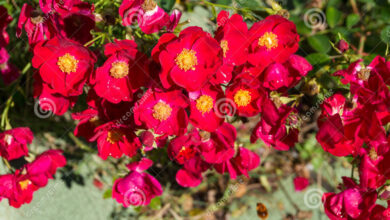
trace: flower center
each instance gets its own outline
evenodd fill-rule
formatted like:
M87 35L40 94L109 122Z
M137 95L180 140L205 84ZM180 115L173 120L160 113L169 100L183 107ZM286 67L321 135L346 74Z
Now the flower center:
M277 47L278 45L278 36L271 32L267 32L261 37L260 37L258 42L259 46L266 47L268 51L272 49Z
M376 161L378 159L378 155L376 149L373 147L372 147L369 152L369 157L370 155L371 160Z
M3 63L1 63L0 66L0 70L5 70L7 67L7 62Z
M234 101L238 106L239 107L244 107L250 104L252 98L250 92L251 91L240 89L239 92L238 90L234 96Z
M122 138L124 134L123 132L117 129L113 129L108 132L107 138L106 140L112 144L114 144L122 140Z
M195 151L189 147L182 146L182 147L177 156L177 157L181 159L188 160L195 156Z
M358 78L364 81L368 80L370 76L370 70L368 69L363 69L359 71L358 74Z
M187 49L183 49L183 51L177 56L175 60L180 69L186 71L191 70L195 70L195 67L198 63L196 55L196 51Z
M145 0L141 7L142 7L142 8L145 12L150 11L152 11L157 6L156 2L155 2L152 0Z
M44 18L41 16L39 15L35 17L31 17L31 22L36 25L36 24L40 24L44 22Z
M9 145L12 143L13 137L12 135L8 134L7 133L4 137L4 142L5 142Z
M89 118L89 122L93 124L93 125L97 127L98 126L102 124L102 122L98 116L96 116L92 117L90 120Z
M210 112L210 111L213 107L213 99L209 96L207 95L203 95L197 99L196 102L196 107L202 114Z
M78 65L79 61L73 56L68 53L65 54L65 55L58 58L58 60L57 64L61 71L65 73L69 74L73 72L76 72Z
M171 115L172 109L169 105L164 102L161 101L154 105L153 110L153 117L158 120L160 121L164 121L168 119Z
M118 79L122 78L128 75L129 71L129 67L127 63L122 61L117 61L112 63L112 66L110 70L110 75L115 78Z
M222 40L220 44L221 47L223 52L223 57L226 57L226 54L229 49L228 45L228 41L226 40Z
M20 181L19 184L22 190L26 190L31 183L31 181L27 179L26 180Z

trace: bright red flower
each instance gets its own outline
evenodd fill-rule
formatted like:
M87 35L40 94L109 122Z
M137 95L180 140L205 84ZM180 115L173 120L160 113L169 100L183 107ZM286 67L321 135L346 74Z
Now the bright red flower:
M220 86L215 86L208 84L199 91L194 92L190 92L189 95L191 105L191 109L190 120L193 125L198 128L206 131L211 132L215 131L219 126L221 126L224 120L224 116L219 111L217 104L224 98L224 94Z
M368 190L358 185L351 179L347 177L343 177L343 191L337 194L333 193L325 193L322 198L324 205L326 215L332 220L367 219L370 214L371 210L375 207L377 198L377 194L375 190Z
M256 23L250 28L249 33L250 38L249 55L248 60L252 65L257 66L263 66L265 67L274 62L279 63L283 63L294 53L298 50L299 46L299 36L297 33L296 27L294 23L278 15L271 15L265 19Z
M56 37L48 41L43 41L37 44L34 49L34 56L32 61L33 67L38 69L43 82L47 83L55 92L65 96L77 96L83 93L83 87L93 70L94 64L96 60L95 56L90 51L74 41L73 41Z
M230 178L235 179L240 175L244 175L249 178L248 172L258 167L260 163L260 158L258 155L243 147L240 147L238 150L237 155L229 160L220 164L215 164L214 167L217 171L218 172L222 174L226 172L230 173Z
M300 56L296 55L291 55L286 62L282 63L274 63L268 66L265 70L260 76L260 81L263 82L263 86L272 90L287 89L291 88L299 82L302 77L306 76L307 73L312 70L311 64L304 58Z
M248 50L249 42L247 38L248 34L248 30L247 25L243 20L242 16L238 14L233 14L229 19L229 12L225 11L221 11L218 15L217 20L218 28L215 33L215 38L219 43L222 50L223 64L221 68L217 73L217 82L224 83L228 83L231 79L232 75L232 71L235 66L241 65L247 62Z
M164 34L160 39L158 43L152 51L152 56L155 61L160 63L162 67L160 78L163 85L166 88L176 85L184 88L189 91L199 91L210 79L214 77L216 72L220 66L222 61L219 55L221 48L217 41L199 27L189 27L182 31L178 38L173 34Z
M9 130L3 131L5 132L0 133L0 156L4 157L5 159L10 160L16 159L23 156L27 156L28 155L28 151L27 144L31 143L33 139L33 134L29 128L27 127L19 127L21 128L16 128Z
M295 191L301 191L305 190L308 186L309 184L309 180L307 178L303 177L295 177L293 181L294 185Z
M22 8L21 12L19 16L18 25L16 31L17 38L21 36L23 28L24 28L27 34L29 41L30 46L34 47L38 42L47 39L51 39L58 33L55 27L51 16L43 14L39 14L33 7L26 3L25 3Z
M176 135L185 134L188 122L188 117L185 109L188 105L188 99L184 96L180 90L176 90L167 92L158 91L158 90L149 89L138 102L136 102L134 109L134 113L135 123L140 126L145 126L149 129L153 129L155 134Z
M149 63L146 56L137 50L137 45L134 41L128 40L123 40L110 43L105 46L105 55L109 57L102 67L99 67L91 81L98 96L106 99L111 102L116 103L123 101L129 101L133 100L133 93L137 91L140 87L145 85L148 79L149 73Z
M9 200L9 204L14 207L17 208L26 203L30 203L32 199L34 192L39 189L47 185L48 179L52 179L58 168L62 167L66 165L66 160L61 151L57 150L48 150L40 155L31 163L27 164L22 168L15 171L15 174L9 174L0 176L0 198L6 198Z
M228 103L233 105L233 111L237 111L238 116L251 117L256 115L260 113L263 100L266 95L266 91L261 87L261 83L255 78L254 78L248 74L240 74L234 81L226 90L226 96ZM234 115L234 112L229 113Z
M154 163L150 159L144 158L139 162L131 163L127 166L131 172L124 177L117 179L114 184L112 192L112 197L119 203L123 204L124 207L127 207L131 205L136 206L144 206L149 205L150 202L154 197L162 195L162 188L158 180L149 174L143 172L148 169Z
M176 27L179 21L181 16L181 12L175 9L170 16L152 0L124 0L121 5L119 9L119 13L123 19L122 22L124 26L128 26L137 20L139 26L143 32L147 34L151 34L157 32L166 27L167 31L172 32Z
M263 104L262 109L264 109L260 122L258 123L253 131L251 138L251 142L254 143L257 139L261 138L266 144L274 147L275 149L285 151L290 149L290 147L293 147L298 140L298 135L299 131L298 129L299 123L298 116L295 109L283 104L276 106L272 100L266 99Z
M112 123L114 122L110 122L100 126L95 129L95 135L91 140L97 140L99 155L104 161L110 156L114 158L120 158L124 154L129 157L136 155L137 151L141 146L141 144L138 138L135 134L133 129L125 125L117 124Z

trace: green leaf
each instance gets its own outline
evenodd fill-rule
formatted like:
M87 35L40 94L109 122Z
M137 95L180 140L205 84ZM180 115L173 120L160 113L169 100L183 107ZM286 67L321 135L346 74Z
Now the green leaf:
M308 38L308 42L311 47L315 50L322 53L326 53L330 51L331 47L330 43L328 42L330 41L328 37L324 35L315 35L317 36L312 36Z
M216 2L217 4L226 5L230 5L232 2L232 0L217 0Z
M168 12L171 11L175 3L175 0L160 0L159 2L159 6L164 9L164 10Z
M346 20L346 24L348 28L351 28L359 22L360 18L361 17L357 14L352 14L348 15L348 16Z
M309 54L306 58L310 64L315 65L325 63L329 61L330 59L328 55L323 53L312 53L314 54Z
M160 197L156 197L152 199L150 203L150 207L155 210L157 210L161 209L161 201Z
M103 194L103 199L107 199L112 197L112 189L110 189L106 190Z
M342 15L342 13L338 10L333 7L328 7L326 11L326 15L327 21L330 27L333 28L340 22Z
M381 38L384 43L389 44L390 44L390 26L386 26L381 32Z

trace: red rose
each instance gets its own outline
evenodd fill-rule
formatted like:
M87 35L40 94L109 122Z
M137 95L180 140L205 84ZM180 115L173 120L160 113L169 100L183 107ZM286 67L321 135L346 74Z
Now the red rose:
M153 129L155 134L164 135L179 135L185 133L187 127L188 121L188 117L185 109L188 105L188 99L184 96L180 90L165 92L149 89L143 96L135 105L134 110L134 116L136 124L140 126L145 126L149 129Z
M290 56L298 50L299 46L299 36L297 33L296 27L294 23L278 15L271 15L265 19L256 23L250 28L249 33L249 41L250 41L248 62L255 66L263 66L265 67L274 62L281 63L285 62Z
M133 98L133 93L137 91L140 87L145 85L149 75L148 65L149 63L146 56L137 50L137 44L133 41L127 40L123 40L110 43L105 46L105 55L109 57L102 67L97 68L96 72L91 82L98 96L104 98L113 103L118 103L122 101L131 101Z
M147 34L151 34L159 31L165 27L167 28L167 31L172 32L176 27L179 21L181 16L181 12L175 9L170 16L152 0L124 0L121 5L119 9L119 13L123 19L122 22L124 26L128 26L137 20L139 26L143 32Z
M0 133L0 156L4 157L5 159L10 160L16 159L23 156L27 156L28 155L28 151L27 144L31 143L33 139L33 134L29 128L27 127L19 127L21 128L16 128L4 131L5 132Z
M53 39L46 41L42 41L35 46L34 51L34 56L32 61L33 67L39 69L39 73L43 81L49 85L55 92L65 96L77 96L83 93L83 87L93 70L94 64L96 60L95 55L78 43L70 40L55 37Z
M221 49L217 41L199 27L189 27L182 31L178 38L173 34L164 34L160 39L158 43L152 51L152 56L156 62L160 63L162 67L160 78L163 85L166 88L176 85L184 88L189 91L196 91L201 89L215 74L221 64L221 59L218 55Z
M115 182L112 191L112 197L119 203L123 204L124 207L127 207L131 205L136 206L147 206L154 197L162 195L162 188L160 182L152 176L144 171L148 169L154 163L150 159L144 158L139 162L135 162L131 163L127 166L130 171L126 176L122 178L118 178Z
M224 120L224 116L219 111L218 106L216 106L224 97L223 91L220 86L215 86L208 84L199 91L195 92L190 92L189 95L191 105L191 109L190 120L193 125L198 128L206 131L211 132L215 131L219 126L221 126Z

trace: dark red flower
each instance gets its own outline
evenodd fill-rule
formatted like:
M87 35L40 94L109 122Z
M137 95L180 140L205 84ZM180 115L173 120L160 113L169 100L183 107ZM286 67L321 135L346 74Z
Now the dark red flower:
M17 208L26 203L30 203L33 197L33 193L37 190L47 185L49 179L52 179L58 168L62 167L66 165L66 160L61 151L57 150L48 150L37 157L32 163L26 164L22 169L16 170L14 174L9 174L0 176L0 198L6 198L9 200L9 204L14 207Z
M172 32L176 27L179 21L181 16L181 12L175 9L170 16L152 0L124 0L121 5L119 9L119 13L123 19L122 22L124 26L128 26L137 21L139 26L143 32L147 34L151 34L157 32L166 27L167 31Z
M165 88L168 88L176 84L177 85L184 88L189 91L198 91L214 76L222 61L219 55L221 49L217 41L199 27L189 27L182 31L178 38L173 34L164 34L160 39L158 43L152 51L152 56L155 61L160 63L162 67L160 78L162 83Z
M33 134L29 128L27 127L19 127L21 128L16 128L9 130L3 131L5 132L0 133L0 156L4 157L5 159L10 160L16 159L23 156L27 156L28 155L28 151L27 144L31 143L33 139Z
M80 44L84 44L92 40L92 36L91 32L95 27L94 6L89 3L76 0L78 1L71 0L67 0L64 5L68 10L61 10L55 9L59 14L54 17L58 26L59 34L69 39L79 42ZM74 3L67 3L72 1ZM61 0L59 1L65 1Z
M219 126L221 126L224 120L224 116L220 113L217 105L224 97L224 95L221 86L215 86L208 84L199 91L195 92L190 92L189 95L191 105L191 109L190 120L193 125L198 128L206 131L211 132L215 131Z
M39 72L43 82L47 83L55 92L65 96L77 96L83 93L83 87L93 70L93 67L96 60L95 56L90 51L79 44L73 41L65 39L61 39L56 37L48 41L42 41L35 46L34 51L34 56L32 62L34 68L39 68Z
M309 184L309 180L307 178L303 177L295 177L293 181L294 185L295 191L301 191L305 190L308 186Z
M176 90L167 92L158 91L158 90L149 89L138 102L136 102L134 109L134 113L135 123L140 126L145 126L149 129L153 129L155 134L163 135L179 135L185 133L187 127L188 121L188 117L185 109L188 105L188 99L184 96L180 90Z
M114 124L112 121L107 123L100 126L95 129L95 135L92 140L97 140L99 155L104 161L110 156L114 158L120 158L124 154L129 157L136 155L137 151L141 146L141 144L138 138L135 134L133 129L125 125L118 124Z
M285 151L290 149L290 147L293 147L298 140L298 135L299 131L298 128L300 124L298 116L295 109L283 104L276 106L273 101L266 99L263 104L262 109L264 109L260 122L258 123L253 131L251 138L251 142L254 143L257 139L261 138L267 145L271 145L276 149Z
M216 131L211 133L209 139L202 142L199 147L199 150L203 158L207 163L212 164L222 163L227 161L233 157L235 153L234 146L235 141L237 136L236 128L232 125L228 123L223 123Z
M279 63L283 63L294 53L298 50L299 46L299 35L297 34L296 27L294 23L278 15L271 15L265 19L256 23L250 28L249 33L250 46L249 47L249 55L248 60L252 65L257 66L265 66L265 67L274 62Z
M0 50L3 46L4 48L9 42L9 36L7 32L6 33L6 29L9 23L13 20L11 16L9 15L7 10L5 7L1 6L0 7Z
M375 203L377 199L377 194L375 190L368 190L358 185L351 179L347 177L343 177L343 187L341 192L337 194L333 193L325 193L322 198L324 205L326 215L332 220L365 219L370 215L371 210L375 207Z
M202 173L208 169L211 166L205 162L202 158L199 151L199 145L201 144L202 138L197 130L193 130L187 135L177 137L170 142L168 146L168 154L171 160L175 160L175 161L184 166L176 173L176 180L181 186L186 187L196 187L202 182L203 178Z
M22 8L21 12L19 16L18 25L16 31L17 38L21 36L23 28L24 28L27 34L29 41L30 46L33 47L40 41L45 40L52 39L58 32L54 25L51 15L46 15L41 13L36 10L31 6L29 4L25 3Z
M133 206L147 206L154 197L162 195L162 188L158 180L149 174L143 172L148 169L154 163L150 159L144 158L139 162L129 163L128 167L131 172L122 178L119 178L115 181L112 192L112 197L119 203L123 204L124 207Z
M349 44L344 40L340 40L337 44L337 48L339 49L341 53L343 53L349 49Z
M149 74L148 61L146 55L138 51L136 43L133 41L127 40L123 40L110 43L105 46L105 55L109 57L102 67L97 68L95 75L91 81L98 96L106 99L111 102L116 103L123 101L129 101L133 100L133 93L137 91L140 87L145 85L148 79Z
M71 9L74 4L78 4L82 2L83 1L77 0L39 0L40 7L43 12L49 14L49 13L60 12L71 10Z
M243 147L240 147L238 150L237 155L229 160L220 164L215 164L214 167L217 171L218 172L222 174L226 172L230 173L230 178L235 179L240 175L244 175L249 178L248 172L258 167L260 163L260 158L258 155Z

